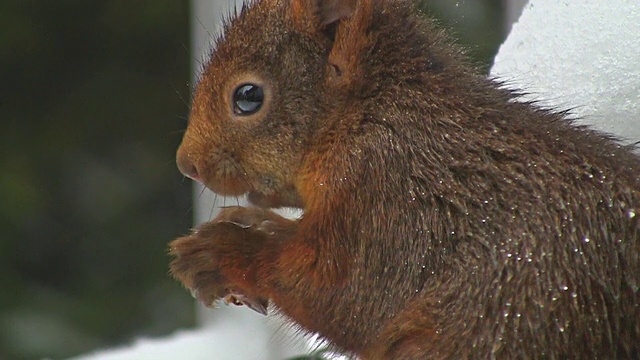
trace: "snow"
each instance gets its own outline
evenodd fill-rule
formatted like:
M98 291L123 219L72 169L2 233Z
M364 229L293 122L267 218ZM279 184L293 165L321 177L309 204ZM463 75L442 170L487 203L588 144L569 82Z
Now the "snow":
M166 338L154 339L143 338L135 341L132 345L119 348L99 351L77 357L71 360L177 360L181 359L198 360L223 360L254 359L259 360L282 359L308 353L309 347L294 336L286 326L282 326L282 319L262 316L245 307L223 306L218 309L208 311L215 316L208 324L196 330L181 330Z
M491 74L507 83L509 87L527 90L524 100L539 100L542 106L560 109L570 109L573 116L579 118L578 123L587 124L599 130L617 135L627 142L640 141L640 2L625 0L533 0L527 6L497 55Z
M492 75L507 82L508 86L528 90L525 100L539 100L541 104L560 109L571 109L575 116L599 129L619 135L630 141L640 141L640 2L627 0L531 0L495 59ZM130 346L81 356L75 360L176 359L217 359L280 359L304 353L308 346L287 338L290 334L281 328L277 319L267 319L245 308L223 307L217 310L205 310L207 319L204 326L196 330L180 331L164 339L140 339Z

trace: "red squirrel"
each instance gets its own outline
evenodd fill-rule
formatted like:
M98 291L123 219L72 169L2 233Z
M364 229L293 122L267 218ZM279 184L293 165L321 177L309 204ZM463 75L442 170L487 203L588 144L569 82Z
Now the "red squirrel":
M403 0L253 0L225 25L195 90L189 124L176 157L180 172L224 196L248 195L251 206L227 208L189 235L170 242L171 274L208 306L221 299L261 311L278 310L305 332L316 333L338 350L364 359L640 359L640 156L608 136L571 123L564 114L517 101L518 95L480 74L440 28L419 12L415 2ZM289 221L269 210L281 207L303 208L302 218Z

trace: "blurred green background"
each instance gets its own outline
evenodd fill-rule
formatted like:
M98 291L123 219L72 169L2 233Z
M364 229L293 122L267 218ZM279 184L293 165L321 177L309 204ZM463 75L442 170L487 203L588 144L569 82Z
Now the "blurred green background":
M195 57L189 50L189 1L145 0L61 1L8 0L0 2L0 307L0 359L63 358L97 348L124 343L137 336L159 336L196 323L192 298L167 275L166 243L189 230L192 221L191 184L180 175L174 166L174 153L180 141L189 109L191 60ZM441 23L452 30L483 69L487 69L503 37L503 3L497 0L431 1L428 12L440 18Z

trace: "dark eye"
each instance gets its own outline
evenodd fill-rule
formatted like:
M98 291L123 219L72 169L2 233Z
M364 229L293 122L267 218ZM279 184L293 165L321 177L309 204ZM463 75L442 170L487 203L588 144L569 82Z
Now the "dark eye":
M245 84L238 87L235 91L233 99L234 112L238 115L250 115L258 111L262 106L264 99L264 93L262 87L252 84Z

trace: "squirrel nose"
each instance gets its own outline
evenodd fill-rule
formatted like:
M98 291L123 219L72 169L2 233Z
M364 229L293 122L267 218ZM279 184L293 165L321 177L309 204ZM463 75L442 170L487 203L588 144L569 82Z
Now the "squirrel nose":
M176 158L177 167L182 174L196 181L200 181L199 171L196 166L187 153L179 149Z

